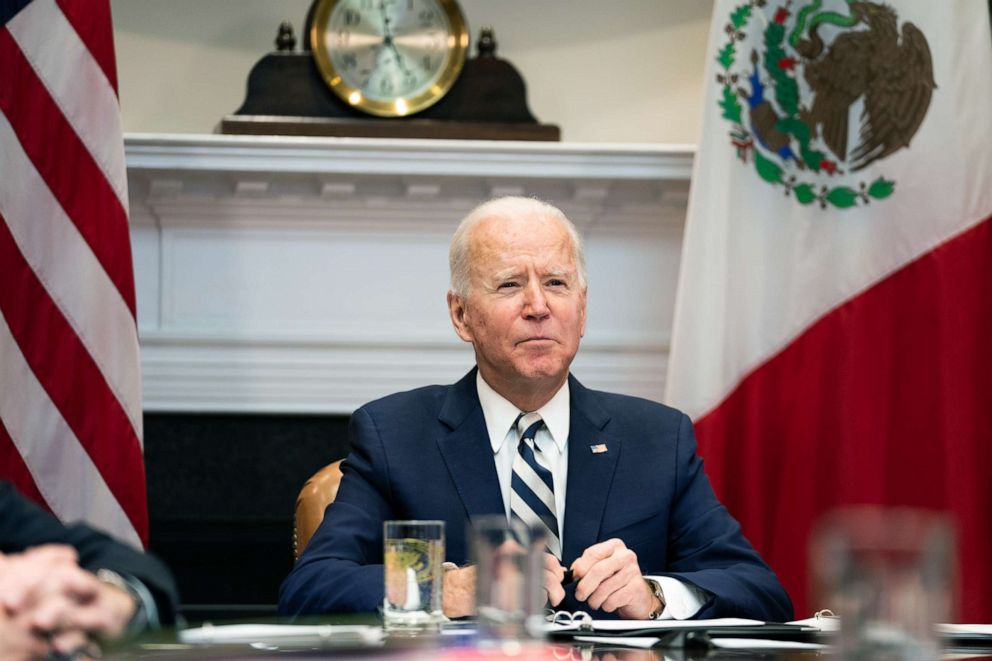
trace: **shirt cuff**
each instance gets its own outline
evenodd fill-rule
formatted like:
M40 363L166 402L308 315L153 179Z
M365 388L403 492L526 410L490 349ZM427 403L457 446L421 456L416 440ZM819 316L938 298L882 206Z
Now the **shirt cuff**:
M125 574L123 578L137 598L139 605L135 616L143 616L143 618L133 617L129 633L136 634L146 630L156 630L161 628L161 622L156 601L147 586L137 578Z
M683 620L693 617L709 599L709 592L669 576L646 576L644 577L659 584L665 601L665 606L658 619Z

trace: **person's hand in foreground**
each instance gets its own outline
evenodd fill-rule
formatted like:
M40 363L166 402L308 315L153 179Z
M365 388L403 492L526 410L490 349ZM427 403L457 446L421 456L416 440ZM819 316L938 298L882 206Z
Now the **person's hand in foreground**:
M476 578L477 573L475 565L458 568L446 568L444 573L442 603L442 609L445 616L452 619L474 615L476 604L475 596Z
M47 640L54 652L70 654L87 646L95 639L110 640L122 634L136 611L137 602L127 590L101 581L93 574L79 567L75 550L68 546L48 545L34 548L19 554L0 556L0 608L22 631Z
M21 661L44 658L51 650L47 640L43 637L31 631L27 625L6 613L4 609L0 608L0 661Z

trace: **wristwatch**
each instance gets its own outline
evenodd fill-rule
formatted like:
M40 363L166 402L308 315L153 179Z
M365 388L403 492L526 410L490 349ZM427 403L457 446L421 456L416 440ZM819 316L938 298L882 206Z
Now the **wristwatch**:
M658 581L645 577L644 580L647 583L653 594L659 601L659 606L648 615L648 619L653 620L659 619L665 608L665 601L661 585Z
M135 584L114 571L106 568L96 570L96 577L101 582L115 587L126 592L134 600L135 610L121 635L125 639L133 637L142 632L149 626L149 615L144 596Z

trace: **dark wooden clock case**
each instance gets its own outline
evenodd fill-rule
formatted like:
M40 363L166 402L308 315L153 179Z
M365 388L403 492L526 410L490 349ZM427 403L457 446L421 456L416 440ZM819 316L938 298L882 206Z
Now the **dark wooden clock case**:
M293 51L295 41L288 23L280 26L276 43L279 50L266 55L254 65L248 77L246 97L241 107L221 120L220 132L226 134L331 136L393 138L466 139L548 141L561 140L558 126L540 124L527 107L525 81L510 63L496 56L496 43L491 30L482 30L475 57L467 59L459 76L447 94L433 105L414 115L400 118L373 117L351 107L332 92L322 79L311 54L307 38L302 52ZM313 12L312 6L303 35L308 35Z

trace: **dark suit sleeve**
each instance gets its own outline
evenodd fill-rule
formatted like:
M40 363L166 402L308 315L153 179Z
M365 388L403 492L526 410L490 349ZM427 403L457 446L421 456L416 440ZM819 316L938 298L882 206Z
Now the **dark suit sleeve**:
M384 575L382 553L383 522L394 517L390 503L388 467L374 420L365 409L358 409L352 417L349 426L351 452L342 466L343 477L336 499L327 509L324 518L295 567L283 583L280 591L279 610L282 615L295 615L340 612L372 612L382 605L384 594Z
M88 570L108 569L138 580L148 588L156 602L160 624L174 624L177 610L177 591L172 575L162 562L150 555L137 550L83 524L64 525L53 516L17 494L9 483L0 482L0 553L16 553L45 544L64 544L73 546L78 553L80 566Z
M793 616L791 601L775 575L742 534L739 524L716 498L696 451L696 445L691 420L682 414L677 442L678 474L670 520L670 535L666 574L699 587L711 593L712 597L697 614L695 618L730 617L744 617L779 622L791 620Z

